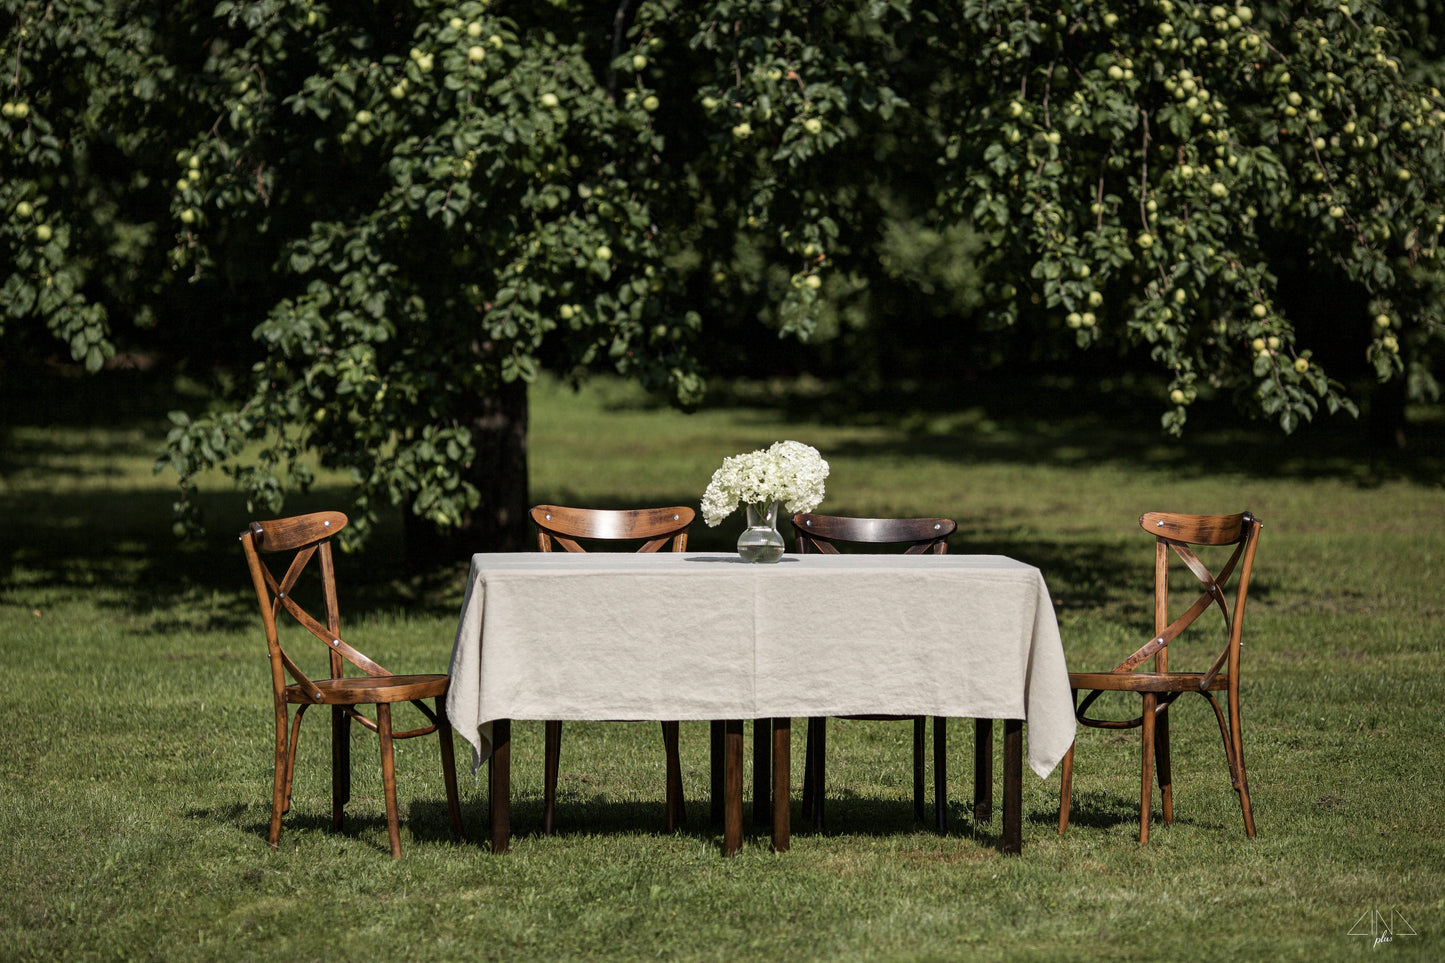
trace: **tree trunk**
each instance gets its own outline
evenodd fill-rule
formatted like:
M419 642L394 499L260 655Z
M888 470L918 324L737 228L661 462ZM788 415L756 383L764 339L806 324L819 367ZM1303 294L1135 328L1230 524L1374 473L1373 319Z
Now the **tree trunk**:
M470 420L477 457L463 469L464 478L480 492L479 507L465 515L460 529L444 531L418 516L407 515L404 522L407 563L411 570L418 571L467 559L475 552L524 551L529 547L527 517L529 490L527 451L528 412L526 384L521 381L501 385L495 393L480 398L477 411Z

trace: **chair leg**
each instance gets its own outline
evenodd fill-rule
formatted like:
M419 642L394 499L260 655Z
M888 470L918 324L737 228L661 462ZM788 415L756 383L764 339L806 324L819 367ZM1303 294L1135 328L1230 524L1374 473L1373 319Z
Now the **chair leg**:
M924 794L925 778L924 772L925 764L925 735L926 717L917 716L912 719L913 727L913 790L915 819L921 823L925 818Z
M1169 731L1169 711L1167 706L1157 713L1155 737L1155 763L1164 823L1171 826L1174 818L1172 795L1172 776L1170 760Z
M460 841L465 842L466 838L461 818L455 763L454 745L452 728L445 714L445 697L437 697L436 707L441 758L450 819L453 831Z
M1236 693L1229 701L1231 725L1230 729L1234 751L1234 758L1237 769L1237 784L1247 836L1253 838L1256 834L1249 793L1243 747L1240 712Z
M990 719L975 719L974 802L974 818L977 823L986 823L992 820L993 768L993 740L994 720Z
M274 850L278 845L280 828L283 814L286 810L290 794L290 757L288 738L289 714L284 704L277 704L276 709L276 733L273 784L273 806L268 838L268 845Z
M298 707L296 715L292 718L287 754L284 784L285 788L282 812L287 813L291 809L292 791L294 783L295 761L301 724L307 706L303 704Z
M721 721L710 721L709 726L710 776L710 824L714 827L721 827L724 822L725 812L725 723Z
M1067 828L1070 814L1072 781L1075 743L1071 743L1061 762L1061 777L1060 802L1058 826L1058 834L1063 835Z
M391 855L395 858L400 858L401 852L397 803L390 703L378 703L377 708L377 723L381 746L382 773Z
M669 834L677 832L686 822L685 809L679 752L680 732L679 723L675 721L661 722L666 760L666 829Z
M560 751L561 731L561 720L549 720L544 723L544 787L543 834L550 836L554 834L556 795Z
M824 828L824 820L826 785L825 765L826 753L826 720L823 716L810 720L809 730L811 738L808 755L811 761L809 772L811 776L813 789L812 800L812 814L814 830L821 833ZM816 721L816 732L812 725Z
M801 803L801 814L804 819L812 819L815 794L814 776L815 752L816 724L817 720L808 718L805 737L804 766L804 772Z
M1142 775L1140 809L1140 845L1147 844L1149 836L1150 820L1152 808L1153 762L1155 745L1156 723L1155 713L1157 696L1153 693L1147 691L1143 696L1142 735L1142 756L1141 765Z
M947 775L946 764L947 720L942 717L933 717L934 751L934 784L936 829L941 834L947 834Z
M1246 771L1244 766L1242 738L1237 700L1230 698L1230 721L1228 725L1216 700L1208 693L1202 693L1210 703L1215 712L1223 742L1232 785L1240 797L1247 836L1254 837L1255 829L1249 800Z
M753 719L753 759L754 763L753 784L753 818L755 826L766 827L771 826L772 816L771 777L772 729L771 718Z
M350 798L351 779L350 762L350 747L351 717L344 706L332 706L332 741L333 813L332 830L337 831L342 827L344 807Z

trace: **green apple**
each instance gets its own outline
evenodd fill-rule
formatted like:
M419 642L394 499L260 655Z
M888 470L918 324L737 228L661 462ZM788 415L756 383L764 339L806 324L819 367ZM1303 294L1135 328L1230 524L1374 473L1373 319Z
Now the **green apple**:
M547 92L541 95L540 101L541 105L546 108L556 108L559 104L559 99L555 93Z
M659 99L654 95L648 95L643 99L642 104L644 110L651 112L656 111L660 105Z
M23 219L29 219L33 212L33 207L28 201L20 201L15 208L15 212L17 216Z
M473 45L468 48L467 55L469 61L473 63L479 63L485 60L487 53L485 48L480 45Z
M42 243L49 242L53 236L53 230L46 224L42 223L35 228L35 236L38 241Z
M613 255L611 248L605 244L597 247L594 253L595 258L600 261L610 261Z
M805 286L813 290L818 290L821 286L821 278L814 274L812 275L808 275L804 280Z
M817 118L808 118L804 123L805 130L810 134L816 135L820 133L823 126L821 121Z

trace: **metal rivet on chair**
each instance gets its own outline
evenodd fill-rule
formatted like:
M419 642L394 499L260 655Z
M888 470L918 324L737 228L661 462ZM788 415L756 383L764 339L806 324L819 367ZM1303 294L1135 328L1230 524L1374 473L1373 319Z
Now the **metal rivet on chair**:
M941 524L936 523L934 526L934 529L937 530L941 528Z
M1163 527L1164 525L1164 521L1162 520L1157 520L1156 523L1156 527Z
M550 513L546 513L545 517L548 521L552 519L552 515Z
M674 514L673 519L675 521L679 520L680 516L678 514Z
M323 522L323 526L329 528L331 524L329 520L324 520Z
M331 644L334 646L339 646L340 643L339 640L334 639Z

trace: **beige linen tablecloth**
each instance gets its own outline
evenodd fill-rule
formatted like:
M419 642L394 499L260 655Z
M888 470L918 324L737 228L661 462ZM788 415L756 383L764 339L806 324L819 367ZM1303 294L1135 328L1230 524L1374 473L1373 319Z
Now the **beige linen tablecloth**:
M490 753L490 721L498 719L718 720L884 713L1026 720L1028 764L1042 778L1047 777L1073 741L1075 722L1063 651L1045 581L1036 568L1003 556L788 555L776 564L751 564L724 553L500 553L474 555L451 663L447 711L456 731L473 746L473 771Z

